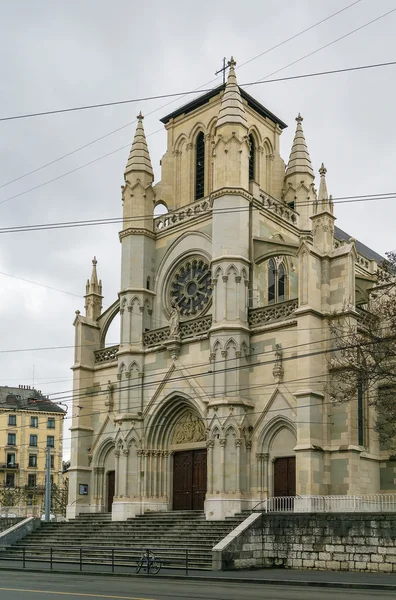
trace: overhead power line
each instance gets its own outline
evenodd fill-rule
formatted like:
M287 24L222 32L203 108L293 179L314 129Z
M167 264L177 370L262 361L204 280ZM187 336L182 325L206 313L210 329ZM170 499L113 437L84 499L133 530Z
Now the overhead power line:
M197 93L196 89L192 90L182 91L171 93L140 97L129 99L79 106L33 113L29 113L5 117L0 117L0 122L44 116L95 109L98 108L144 102L154 100L176 97L181 97ZM352 67L302 74L296 76L282 77L274 79L263 79L239 84L239 87L244 88L252 86L286 81L348 72L390 66L394 66L396 61L386 62ZM367 24L304 56L274 72L275 74L311 56L321 50L368 25ZM202 92L211 92L215 89L214 87L199 90ZM54 161L49 164L53 164Z
M0 185L0 189L31 175L60 161L116 133L136 123L135 119L90 141L83 145L74 149L67 153L49 162L19 176ZM271 47L243 63L239 64L237 68L240 69L247 64L267 54L290 41L300 36L354 6L363 0L357 0L332 14L327 17L315 23L307 28ZM146 114L147 117L159 111L177 101L177 98ZM220 78L216 77L197 87L196 92L200 90Z
M109 225L123 223L131 223L148 218L157 218L152 214L147 214L141 215L136 215L129 217L113 217L98 219L89 219L77 221L52 222L48 223L27 225L13 226L0 228L0 234L14 233L60 229L64 229L100 225ZM334 204L357 203L362 202L388 200L396 198L396 191L391 193L360 195L331 198ZM250 207L236 207L234 208L223 208L213 209L213 214L228 214L248 212ZM160 215L158 217L177 216L185 212L186 206L178 211L174 211ZM312 205L314 200L307 202L298 202L297 208Z

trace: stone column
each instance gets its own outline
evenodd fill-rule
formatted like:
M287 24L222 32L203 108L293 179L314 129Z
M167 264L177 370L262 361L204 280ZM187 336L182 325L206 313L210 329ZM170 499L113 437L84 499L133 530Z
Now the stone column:
M241 492L240 477L240 455L242 440L241 438L237 438L235 441L236 449L236 492L239 493Z
M154 451L153 453L152 466L153 487L152 494L153 497L157 497L157 493L158 485L157 487L158 481L158 451Z
M263 480L263 454L261 453L256 453L257 467L257 489L258 493L262 494Z
M96 504L98 504L99 490L100 467L94 467L93 472L94 470L94 491L93 496L95 505Z
M221 355L223 359L223 378L222 376L223 383L223 387L222 394L226 396L227 390L227 383L226 385L227 379L227 355L227 351L222 350L224 351L221 351ZM217 392L217 390L215 390L215 395Z
M223 320L227 320L227 286L228 276L225 275L224 274L222 278L223 282L223 291L224 295L223 302Z
M99 467L98 470L98 498L100 506L103 506L104 502L103 503L104 481L104 474L105 470L104 467Z
M115 496L118 497L119 495L119 473L120 475L119 466L119 462L120 452L119 450L115 450L114 454L115 458Z
M137 452L139 468L138 477L138 493L140 498L142 497L143 491L143 487L142 474L144 471L144 463L143 465L144 459L144 451L142 450L138 450Z
M246 468L246 489L247 493L251 493L251 454L252 442L247 440L246 445L246 463L247 461Z
M207 490L208 494L212 494L213 492L213 454L214 440L209 440L206 442L207 452Z
M168 468L167 472L168 474L167 493L168 497L168 501L170 504L172 497L172 490L173 480L172 482L173 476L173 458L172 460L173 455L173 451L170 451L168 457Z
M240 322L240 297L241 289L240 285L241 281L241 276L237 276L235 277L236 287L236 320Z
M269 474L268 469L269 453L265 453L262 455L263 459L263 491L267 493L267 496L269 496Z
M223 438L219 440L220 446L221 457L220 462L220 492L223 493L225 492L225 450L226 440L227 439Z
M148 456L149 452L148 450L144 450L143 452L142 450L143 462L143 497L147 497L148 487Z
M129 462L129 458L130 450L127 448L123 450L124 461L124 466L123 487L123 494L124 496L128 496L128 488Z
M212 278L213 296L214 299L213 304L213 323L216 323L218 319L217 302L216 297L217 299L217 290L218 292L217 283L217 278Z

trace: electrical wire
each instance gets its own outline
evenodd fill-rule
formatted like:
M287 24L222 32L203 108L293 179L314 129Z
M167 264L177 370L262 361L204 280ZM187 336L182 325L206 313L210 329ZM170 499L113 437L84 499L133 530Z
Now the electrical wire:
M39 224L11 226L0 228L0 234L28 232L33 231L43 231L57 229L65 229L90 226L105 225L111 225L121 223L131 223L149 218L158 219L164 219L172 217L183 216L190 205L186 205L178 210L154 217L153 214L135 215L128 217L115 217L57 222L52 222ZM330 199L333 204L344 204L374 201L390 200L396 198L396 191L390 193L359 195L334 198ZM243 207L237 206L238 207L217 208L213 208L207 213L216 215L221 214L227 214L249 212L250 206ZM297 207L310 206L314 206L316 201L314 199L311 201L297 203ZM262 209L267 210L265 206L258 205L257 202L251 205L254 210ZM278 200L277 202L285 208L290 208L287 203ZM157 233L161 233L163 229L157 229ZM264 193L264 197L273 198Z

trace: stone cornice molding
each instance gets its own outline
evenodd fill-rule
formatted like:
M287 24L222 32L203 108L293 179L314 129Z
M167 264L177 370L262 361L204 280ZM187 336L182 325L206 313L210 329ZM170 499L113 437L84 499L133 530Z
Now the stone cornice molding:
M253 202L253 197L248 191L243 188L237 187L224 187L215 191L210 194L210 200L212 204L216 199L221 197L225 195L236 195L240 196L244 198L249 202Z
M119 234L119 237L120 241L124 238L130 235L143 235L150 238L155 240L156 238L156 234L152 231L149 230L145 228L131 228L133 227L122 230Z

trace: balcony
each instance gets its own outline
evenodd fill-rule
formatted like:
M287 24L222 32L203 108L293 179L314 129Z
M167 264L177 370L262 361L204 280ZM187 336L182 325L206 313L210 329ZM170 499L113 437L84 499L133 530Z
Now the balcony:
M0 471L11 470L13 470L14 471L19 469L19 463L0 463Z

